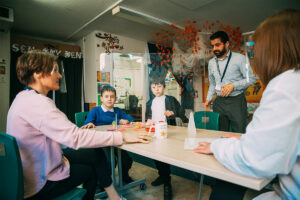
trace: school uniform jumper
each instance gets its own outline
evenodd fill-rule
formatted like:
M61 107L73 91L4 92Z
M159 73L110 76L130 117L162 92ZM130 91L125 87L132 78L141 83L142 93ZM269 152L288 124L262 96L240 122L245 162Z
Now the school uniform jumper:
M124 112L124 111L117 107L113 107L111 110L107 110L102 104L101 106L95 107L90 111L84 124L85 125L89 123L92 123L97 126L107 125L111 125L113 123L112 122L116 120L116 114L117 116L117 124L119 124L119 121L122 119L128 120L129 122L133 122L134 118ZM128 178L129 174L128 173L131 167L133 162L132 158L128 155L127 151L121 150L122 164L122 171L123 177Z

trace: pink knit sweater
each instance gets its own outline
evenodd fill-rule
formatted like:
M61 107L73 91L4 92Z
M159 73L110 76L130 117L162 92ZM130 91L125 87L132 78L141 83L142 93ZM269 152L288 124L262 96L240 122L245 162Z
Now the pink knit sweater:
M52 100L45 96L37 93L33 90L24 90L17 95L9 110L7 120L7 133L15 137L18 144L23 167L24 181L24 198L30 197L42 189L47 180L55 181L64 179L69 176L69 163L67 159L62 156L61 144L75 149L82 148L87 148L117 145L122 145L122 134L118 132L103 132L87 129L80 129L75 125L69 121L65 114L60 111Z

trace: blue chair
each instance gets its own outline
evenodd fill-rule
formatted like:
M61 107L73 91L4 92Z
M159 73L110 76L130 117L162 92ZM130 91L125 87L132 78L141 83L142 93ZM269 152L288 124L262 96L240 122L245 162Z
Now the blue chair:
M18 147L16 140L13 136L0 132L0 178L1 176L0 183L0 200L23 200L24 192L23 177L23 173L22 164ZM86 189L75 188L70 191L54 199L57 200L80 200L86 193Z
M200 112L195 112L194 115L195 124L196 128L203 129L215 130L219 130L219 113L207 111L198 111Z
M79 127L83 126L88 114L90 113L88 112L77 112L79 113L75 113L75 124Z

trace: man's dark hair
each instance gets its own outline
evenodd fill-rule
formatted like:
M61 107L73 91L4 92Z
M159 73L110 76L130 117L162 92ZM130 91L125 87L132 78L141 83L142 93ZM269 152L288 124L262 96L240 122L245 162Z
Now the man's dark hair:
M102 87L100 93L101 91L101 95L102 97L103 93L107 91L114 92L114 93L116 97L116 92L115 88L109 85L105 86Z
M210 36L210 40L214 40L215 39L220 38L221 42L225 44L228 40L229 42L229 38L226 32L222 31L218 31L214 33Z
M165 86L165 78L163 77L151 77L150 80L150 86L153 84L159 84L163 85L164 88Z

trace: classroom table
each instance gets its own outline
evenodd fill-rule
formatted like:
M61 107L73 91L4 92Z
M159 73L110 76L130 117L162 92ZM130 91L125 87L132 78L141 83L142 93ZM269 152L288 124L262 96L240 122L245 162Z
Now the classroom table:
M201 174L200 183L199 199L201 199L202 193L203 176L205 175L243 186L249 188L256 190L260 190L269 183L272 179L253 178L237 174L229 170L216 160L213 155L207 155L194 153L192 150L184 150L184 139L188 137L203 138L218 138L227 132L202 129L197 129L197 135L188 134L188 127L168 126L168 139L158 139L154 138L149 144L143 144L139 143L131 144L125 144L117 148L121 149L153 159L157 160ZM131 134L136 134L139 132L146 132L144 128L137 130L133 128L128 128L124 130ZM107 126L98 126L95 130L103 131L107 129Z

